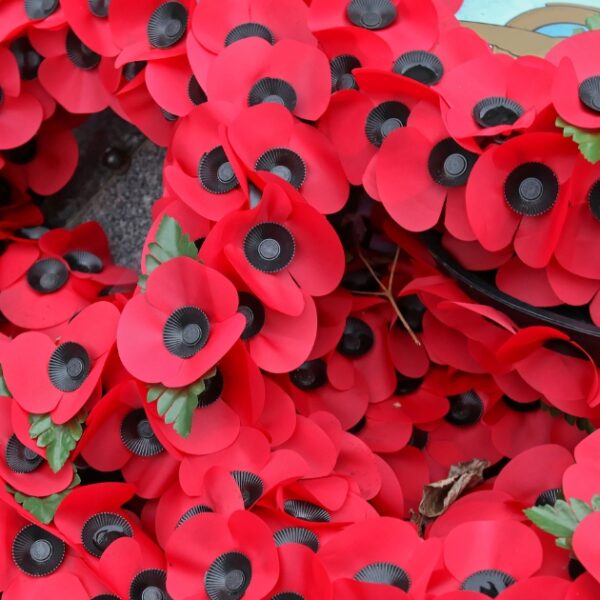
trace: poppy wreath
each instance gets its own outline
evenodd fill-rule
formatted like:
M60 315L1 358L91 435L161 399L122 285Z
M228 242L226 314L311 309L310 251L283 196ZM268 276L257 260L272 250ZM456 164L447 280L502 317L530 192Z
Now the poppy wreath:
M0 593L4 599L140 600L597 600L600 596L600 345L600 65L600 19L591 16L582 32L560 42L544 57L495 55L485 41L455 20L458 0L1 0L0 7ZM79 149L73 130L90 115L109 108L165 149L162 196L154 203L138 271L114 264L107 236L96 222L50 229L43 215L78 167Z

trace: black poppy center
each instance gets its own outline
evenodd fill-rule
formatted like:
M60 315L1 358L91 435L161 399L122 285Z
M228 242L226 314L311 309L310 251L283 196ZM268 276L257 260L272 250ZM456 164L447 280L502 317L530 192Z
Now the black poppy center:
M226 47L240 40L252 37L257 37L262 39L273 45L275 42L275 38L271 30L262 24L251 22L247 22L234 27L226 36L224 44Z
M297 95L294 89L289 83L284 80L276 78L267 77L259 80L253 85L248 95L248 106L253 106L264 103L272 103L284 106L291 111L295 109L297 102Z
M503 395L502 400L507 407L514 411L519 412L532 412L538 410L541 406L541 401L539 400L531 402L518 402L506 395Z
M546 490L539 494L535 502L535 506L554 506L559 499L564 499L563 493L561 488L555 488Z
M22 165L30 163L37 155L38 146L36 138L33 138L22 145L3 152L3 154L6 159L15 164Z
M327 368L325 362L321 359L316 359L305 362L296 369L290 372L289 376L292 383L301 390L305 391L309 391L317 389L323 386L327 383Z
M299 500L286 500L284 503L284 512L293 517L302 520L310 522L321 522L325 523L331 521L331 515L323 508L310 502Z
M12 544L12 557L17 567L25 573L32 576L45 576L56 570L62 564L67 549L63 541L34 524L25 527L17 534Z
M40 239L43 235L49 231L48 227L42 226L37 226L33 227L28 227L19 229L16 233L21 237L25 239L36 240ZM1 185L1 179L0 181L0 187ZM1 192L0 195L1 198Z
M130 62L124 65L123 70L123 77L128 81L133 80L145 67L148 61L136 61Z
M288 266L293 260L295 253L295 241L290 231L280 223L266 222L255 225L247 234L244 241L244 252L248 261L254 268L267 273L272 273L280 271Z
M395 62L392 69L396 73L420 82L429 86L437 84L442 78L444 73L444 68L442 63L436 55L428 52L427 51L410 51L400 56Z
M473 110L473 118L481 128L487 128L504 125L512 125L523 115L524 111L523 107L515 101L508 98L500 97L490 97L482 100L476 104Z
M356 26L372 30L378 30L386 28L396 19L397 13L396 6L389 0L352 0L347 7L347 17Z
M501 592L505 590L516 582L514 578L508 574L498 570L482 570L473 574L463 581L460 590L478 592L492 598L496 598Z
M99 558L108 547L116 540L123 537L132 537L133 531L130 525L126 519L114 513L102 512L94 515L87 520L83 526L81 536L82 542L86 550L92 555Z
M380 147L386 137L395 130L405 126L410 112L407 106L398 101L388 101L378 105L372 109L367 117L365 128L365 132L368 139L374 146Z
M57 10L59 4L58 0L24 0L24 6L27 16L32 20L37 20L44 19L49 16Z
M291 184L294 188L299 189L302 185L306 177L306 166L302 157L295 152L287 148L273 148L263 153L258 159L255 166L256 171L266 171L278 176L285 181Z
M273 596L270 600L305 600L304 596L295 592L282 592Z
M546 213L554 206L559 194L559 182L554 172L545 164L534 162L521 164L511 172L504 185L504 194L507 203L516 213L525 216L540 216Z
M28 447L24 446L14 434L8 440L5 450L5 462L12 472L24 474L33 472L43 464L43 458Z
M423 382L423 378L414 378L408 377L396 371L396 386L394 391L394 395L402 396L410 394L418 390Z
M129 595L130 600L170 600L170 596L166 593L166 573L159 569L148 569L138 573L133 579L130 586Z
M230 552L221 555L211 564L205 575L204 583L205 591L211 600L238 600L243 597L251 582L252 576L252 566L248 558L240 552Z
M218 194L223 194L229 192L238 186L238 181L231 164L222 146L218 146L206 153L204 153L199 162L198 169L198 178L200 183L205 190L211 193Z
M154 10L149 20L147 30L148 39L151 46L155 48L167 48L172 46L181 40L185 33L187 25L188 15L187 10L184 5L179 2L170 1L162 4Z
M103 261L98 256L91 252L80 250L74 250L65 254L63 257L73 271L85 273L100 273L104 267Z
M214 511L211 508L205 505L199 504L200 505L195 505L190 508L182 515L177 524L176 527L180 527L184 523L194 516L201 514L210 513Z
M404 318L407 322L413 332L418 333L422 332L422 323L426 308L419 298L416 294L411 294L398 299L397 304ZM399 328L404 329L404 327L401 322L397 319L396 324Z
M136 409L126 415L121 424L120 432L122 441L126 448L135 455L143 457L149 457L157 455L163 452L164 448L155 435L143 409Z
M223 375L220 369L217 367L214 376L204 379L204 391L198 394L198 408L204 408L214 403L222 394L224 386L224 382Z
M428 167L431 178L440 185L447 187L458 187L466 184L471 171L477 159L477 155L466 150L459 145L451 138L446 138L438 143L432 150L428 160Z
M92 50L80 40L74 32L70 30L66 39L66 53L71 62L77 67L83 70L91 70L98 66L102 57Z
M450 396L448 399L450 403L450 408L448 413L445 417L445 421L457 426L468 426L477 423L483 415L484 409L484 405L479 395L475 391L472 390L458 395Z
M180 358L189 358L193 356L205 346L208 340L210 328L209 320L205 313L199 308L192 306L186 306L176 310L170 315L165 324L163 330L163 342L166 349L172 354Z
M192 75L189 80L187 90L189 99L193 104L197 106L207 101L207 97L205 92L201 87L194 75Z
M15 57L19 68L20 76L22 80L32 80L37 77L39 66L44 59L32 46L27 36L24 36L14 41L10 46L11 51Z
M246 471L236 471L238 470L230 472L232 476L239 488L243 499L244 505L246 509L250 508L262 495L264 490L264 484L260 477L253 473Z
M89 355L84 347L74 342L64 342L57 347L52 354L49 360L48 367L48 373L51 383L58 389L64 392L71 392L81 387L90 371L91 367L91 361Z
M375 341L374 334L370 326L364 320L354 317L347 318L343 334L337 346L338 352L350 358L358 358L368 353L373 346Z
M415 427L413 427L412 433L407 445L422 450L426 447L429 440L429 434L428 432Z
M358 85L351 70L362 67L360 62L355 56L349 55L340 55L330 60L330 68L332 84L331 92L334 92L349 89L358 89Z
M108 15L110 0L88 0L88 7L91 13L95 16L101 18L106 18Z
M278 530L273 535L275 543L278 547L289 543L300 544L305 546L317 553L320 544L316 534L310 530L302 527L290 527Z
M589 109L594 112L600 113L600 74L586 79L579 85L579 97L581 102Z
M590 210L592 214L595 219L600 221L600 179L594 183L590 189L588 196L588 203Z
M410 579L407 574L403 569L392 563L378 562L366 566L356 573L354 579L364 582L388 585L395 587L404 591L408 591L410 587Z
M244 315L246 322L246 326L241 336L241 340L246 340L251 339L257 335L263 328L265 321L265 310L263 305L257 297L252 294L245 292L239 292L239 303L238 312Z

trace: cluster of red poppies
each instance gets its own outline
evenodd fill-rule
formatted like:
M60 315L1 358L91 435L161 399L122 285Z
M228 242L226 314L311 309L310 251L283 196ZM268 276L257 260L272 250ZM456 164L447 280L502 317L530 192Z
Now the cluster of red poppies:
M426 244L438 240L469 270L496 271L497 287L536 306L589 305L592 319L600 322L600 272L594 240L600 226L600 146L599 30L582 33L556 46L547 59L499 55L453 17L461 2L448 0L5 0L0 5L0 442L0 589L4 599L189 600L596 600L600 595L600 432L600 371L589 351L562 331L545 326L519 327L504 313L470 297L436 267ZM163 196L153 207L153 223L143 247L141 275L113 263L106 235L96 223L48 231L38 204L70 180L79 156L72 130L85 116L109 107L167 150Z

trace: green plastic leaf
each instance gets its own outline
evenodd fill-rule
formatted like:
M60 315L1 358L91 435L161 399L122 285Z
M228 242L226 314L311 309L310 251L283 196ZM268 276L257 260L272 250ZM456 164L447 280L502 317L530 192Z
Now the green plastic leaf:
M9 391L7 386L2 372L2 368L0 366L0 396L7 397L12 397L12 396Z
M80 478L76 472L69 487L61 492L53 494L49 496L40 498L26 495L16 491L7 486L8 491L14 494L15 501L42 523L47 524L51 523L58 507L62 501L74 488L80 484Z
M572 498L570 501L571 508L575 516L578 521L582 521L586 517L592 512L592 507L588 504L578 499Z
M600 14L596 14L586 18L585 23L588 29L591 30L596 30L600 29Z
M171 424L176 432L183 437L187 437L191 434L192 423L194 412L198 407L198 396L204 391L206 386L205 381L216 374L216 368L209 373L189 386L181 388L167 388L160 385L149 388L147 395L147 403L157 402L157 412L163 419L166 424Z
M30 425L29 434L32 439L36 440L38 446L45 449L46 454L46 458L51 469L56 473L65 465L81 436L83 432L82 424L85 420L85 414L80 414L64 424L58 425L53 422L48 414L41 415L30 415Z
M593 511L600 511L600 495L594 495L591 500L591 503Z
M186 256L196 260L198 251L194 243L187 234L185 234L177 221L169 216L165 215L162 220L156 233L155 240L149 244L148 248L149 252L146 256L145 262L146 266L146 273L150 274L160 265L174 258ZM140 287L145 287L145 280L140 279Z
M590 162L594 164L600 161L600 132L595 132L588 130L581 129L569 124L560 118L556 119L556 126L563 129L563 136L572 138L574 142L578 144L580 152Z

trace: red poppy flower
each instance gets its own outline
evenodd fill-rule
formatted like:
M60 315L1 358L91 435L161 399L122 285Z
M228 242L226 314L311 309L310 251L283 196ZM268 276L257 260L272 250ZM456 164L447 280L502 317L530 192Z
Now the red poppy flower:
M198 397L198 408L194 411L190 435L183 437L176 432L171 424L166 424L163 417L158 415L155 403L147 407L148 416L153 429L180 452L193 455L210 455L231 445L239 436L241 427L254 425L262 411L265 393L261 374L248 355L241 344L237 343L215 366L214 375L204 378L205 389Z
M317 310L317 317L318 321L317 336L312 351L309 356L309 360L316 358L321 357L335 349L342 335L346 325L346 321L352 309L353 298L350 293L340 288L330 294L316 298L315 303Z
M210 102L202 105L195 109L179 123L171 143L172 162L165 167L165 180L181 200L197 213L206 218L217 221L227 214L247 205L248 187L243 171L236 157L230 150L224 134L224 127L234 116L233 108L229 104Z
M49 31L38 35L33 42L35 48L46 58L39 66L38 74L39 80L47 91L54 99L71 113L85 113L98 112L109 106L112 92L117 89L119 72L114 69L112 78L108 82L106 77L101 77L100 72L102 68L112 66L113 59L104 57L91 50L69 27L55 31Z
M439 29L438 17L434 3L430 0L369 0L365 2L358 0L312 0L309 12L309 25L313 31L340 27L355 26L374 31L397 50L410 50L417 48L429 47L437 37Z
M26 332L16 337L10 344L3 361L3 369L7 384L15 401L26 411L32 413L50 413L55 423L64 423L81 410L97 386L109 351L114 343L119 312L111 303L99 302L90 306L74 317L64 330L58 345L44 333ZM24 377L25 368L30 376Z
M590 502L593 496L598 493L598 487L600 483L600 471L597 460L600 449L600 436L594 432L581 441L576 447L574 452L576 463L567 467L562 480L562 486L564 490L564 495L566 499L576 498L585 502Z
M521 131L531 127L540 113L550 105L550 92L555 70L551 64L540 58L529 56L515 58L501 54L489 54L474 59L457 66L444 77L437 88L443 98L442 111L448 130L452 137L459 140L478 137L490 138L499 135L507 135L514 131Z
M256 516L248 512L235 512L230 517L209 513L200 515L183 523L171 536L166 549L169 566L167 580L169 592L175 597L188 597L192 595L200 600L207 600L233 593L248 600L261 600L272 590L279 576L279 562L276 548L270 529Z
M282 105L299 118L310 120L317 120L324 114L329 102L331 82L329 64L324 53L314 46L291 39L283 39L273 45L261 38L253 37L244 39L226 48L214 59L209 70L205 89L210 100L225 101L230 102L240 109L264 103L276 103Z
M390 72L385 72L373 69L354 69L352 73L359 90L347 89L333 95L329 109L320 122L321 129L331 139L338 154L347 177L351 184L356 185L364 183L369 191L369 183L374 181L375 164L379 149L390 134L395 130L406 125L411 111L419 101L438 102L436 94L423 84L408 78L401 78ZM375 184L371 183L370 187L375 189Z
M121 50L116 61L116 66L120 67L128 63L136 61L147 61L167 58L185 53L185 38L194 3L190 0L163 2L163 0L150 0L133 6L126 0L115 0L110 3L108 15L108 22L113 35L113 41Z
M158 61L150 61L147 65L145 71L145 78L149 93L160 107L169 114L182 117L187 115L194 107L206 102L207 98L192 72L188 57L184 54L162 59Z
M380 199L394 220L404 228L413 231L423 231L434 227L438 222L445 204L445 226L454 237L471 242L475 238L467 219L465 204L465 191L467 182L478 155L458 145L448 134L437 108L428 103L419 103L408 118L408 126L395 131L387 138L380 151L375 169L376 184Z
M120 357L128 371L138 378L149 383L161 382L168 387L181 387L196 381L216 364L234 344L244 330L244 317L236 313L238 302L237 294L232 284L220 273L188 258L183 257L171 260L161 265L149 276L145 293L136 295L124 309L118 328L117 341Z
M258 106L246 109L232 122L228 129L228 136L234 150L250 173L254 173L259 181L261 173L267 172L286 181L300 192L309 204L323 214L330 214L342 209L348 198L349 186L334 150L327 138L313 127L297 120L284 108L273 103L265 103Z
M419 538L414 526L399 520L382 517L349 526L326 543L319 552L319 557L323 562L332 580L344 578L398 588L409 593L412 598L425 598L429 579L436 568L441 554L441 543L437 540L425 541Z
M17 61L12 53L6 48L0 48L0 149L5 150L20 146L32 138L38 130L42 122L43 114L42 106L34 95L21 91L21 83Z
M292 194L293 190L285 190L280 184L267 184L260 202L253 210L233 213L221 219L210 232L201 249L200 256L208 264L216 264L226 259L248 287L263 303L280 312L294 316L301 314L305 305L303 292L316 296L326 295L335 289L340 281L344 270L343 250L336 233L321 214Z
M65 22L65 16L58 1L54 1L44 4L38 1L29 1L26 3L21 0L6 0L2 5L0 13L0 21L2 24L0 27L0 39L8 39L16 35L26 27L31 31L60 28Z
M592 576L600 583L600 570L598 564L598 552L595 546L595 541L600 525L599 515L593 513L583 519L576 529L572 539L573 550L577 558Z
M340 579L333 583L334 595L334 600L406 600L411 597L400 589L390 586L382 587L381 585L345 579Z
M450 532L444 541L444 563L450 574L455 580L456 589L480 592L486 595L497 594L519 581L527 579L536 573L542 564L542 547L535 533L527 527L517 522L507 521L472 521L458 526Z
M0 475L4 481L14 489L24 494L39 497L43 497L60 492L68 488L72 481L74 472L72 463L68 462L57 474L52 471L44 458L44 451L31 439L26 440L28 445L23 444L15 433L11 421L12 405L14 401L7 398L2 398L0 404L1 423L0 430L0 445L1 449L0 468Z
M70 230L62 229L54 229L45 234L40 240L39 245L41 250L47 255L63 259L68 263L73 277L94 282L102 286L124 286L134 284L137 280L137 275L133 270L113 264L107 237L102 228L97 222L86 222Z
M7 171L20 171L29 188L40 195L51 195L60 190L71 178L75 171L79 157L79 152L77 142L71 130L63 125L59 119L52 119L43 123L38 133L32 139L20 146L4 152L4 157L7 162Z
M558 67L552 90L552 99L555 107L560 116L568 122L576 126L591 129L600 128L600 72L593 58L600 36L597 31L591 31L566 39L551 49L546 58Z
M265 400L262 412L256 424L256 428L263 432L270 441L273 448L288 441L293 434L296 427L296 411L294 403L288 394L268 376L264 376L265 390Z
M442 245L460 265L469 270L476 271L487 271L497 269L507 262L513 255L513 250L511 246L497 252L490 252L484 249L478 241L468 242L458 239L445 232L442 238Z
M584 573L578 577L574 582L572 582L566 596L566 600L593 600L600 592L600 583L593 578L590 574Z
M92 468L102 472L121 471L126 481L136 486L136 494L142 498L159 498L176 479L179 463L164 447L169 443L163 438L159 439L153 429L144 410L146 403L142 398L139 385L131 381L126 381L111 389L94 408L87 421L88 425L96 427L95 434L89 438L81 450L81 455Z
M43 223L43 216L41 210L35 205L31 201L25 190L26 183L21 173L15 173L12 169L1 168L0 173L0 238L10 237L15 230L35 228ZM20 231L16 235L27 233ZM0 283L0 288L5 287Z
M331 74L331 92L333 93L347 89L357 89L357 83L352 73L354 69L362 67L384 70L388 70L393 62L392 52L387 43L373 31L351 27L336 27L315 32L319 45L329 59Z
M577 155L575 146L561 135L548 133L532 133L518 137L487 150L474 166L467 185L466 205L469 222L476 237L486 250L497 251L506 247L513 241L515 251L521 260L530 267L539 268L547 265L560 238L567 213L568 205L567 183L572 175ZM483 190L487 199L484 211L480 200Z

